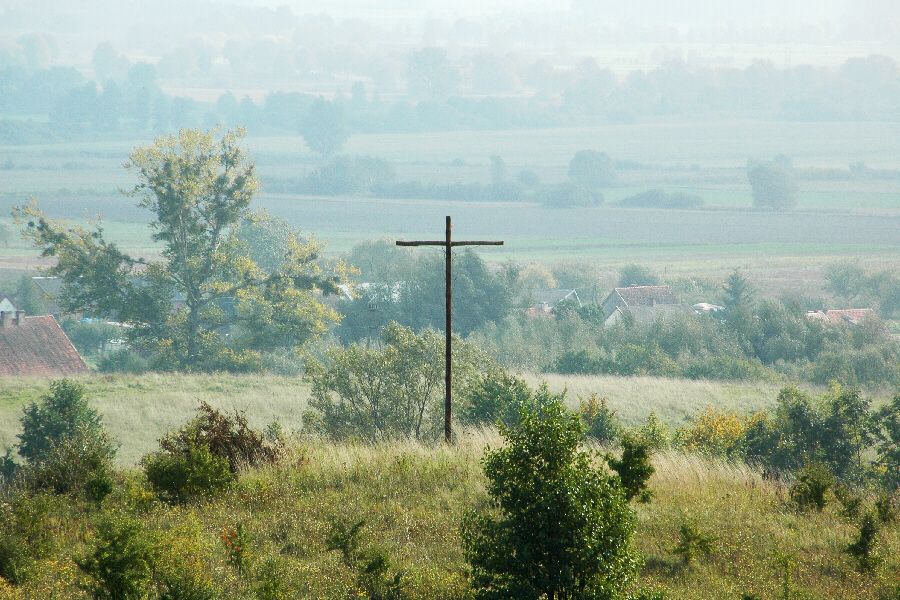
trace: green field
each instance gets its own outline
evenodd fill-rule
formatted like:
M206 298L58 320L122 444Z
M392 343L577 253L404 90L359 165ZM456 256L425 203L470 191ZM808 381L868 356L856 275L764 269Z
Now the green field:
M452 214L458 236L504 238L505 248L480 250L489 261L588 262L600 272L603 286L623 263L644 263L668 277L687 276L719 279L734 268L745 269L766 293L821 294L823 266L839 260L851 260L875 269L895 265L900 258L900 178L851 180L803 179L797 210L785 214L751 211L751 193L744 174L747 158L786 153L803 169L844 168L860 160L873 168L900 169L900 123L799 123L714 120L693 122L659 120L635 124L566 129L355 135L349 141L344 151L383 157L394 162L400 179L440 182L487 181L489 156L497 154L506 160L511 178L523 167L533 168L546 183L565 179L568 160L578 149L595 148L635 165L619 170L619 186L605 190L606 204L600 208L553 210L530 204L396 200L364 198L319 198L262 192L254 203L324 241L328 253L344 252L360 241L379 238L432 237L441 231L443 215ZM158 251L145 225L148 215L118 191L129 188L130 176L122 167L130 150L150 139L0 147L0 223L12 208L33 195L49 215L82 221L102 216L109 237L134 254L146 256ZM316 161L297 136L247 138L261 178L297 178L315 167ZM653 187L696 194L708 203L703 210L622 209L614 206L621 198ZM0 275L35 268L34 251L17 239L0 246Z
M271 376L213 374L206 375L152 374L136 376L92 375L80 378L87 390L87 395L100 412L113 437L122 444L119 457L124 464L133 464L154 446L158 438L187 419L201 400L221 408L245 410L255 426L262 427L276 419L289 431L300 430L309 395L308 385L298 378ZM570 402L575 406L578 397L596 393L609 398L610 405L628 425L639 425L652 410L669 423L677 426L709 405L745 413L771 406L778 392L777 386L764 383L733 383L662 379L649 377L623 378L549 375L545 377L527 376L531 384L545 378L554 390L568 389ZM46 393L50 380L43 378L0 378L0 450L15 442L22 406Z

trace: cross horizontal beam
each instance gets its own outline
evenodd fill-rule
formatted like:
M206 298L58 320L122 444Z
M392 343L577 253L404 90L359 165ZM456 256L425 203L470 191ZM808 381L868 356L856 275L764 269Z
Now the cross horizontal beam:
M447 246L448 244L446 240L428 240L424 241L397 241L395 245L408 247L417 246ZM453 247L462 246L486 245L489 246L500 246L504 245L504 241L482 241L474 240L472 241L452 241L449 245Z
M447 443L451 443L452 435L451 421L452 417L452 265L452 247L467 246L504 246L504 241L453 241L451 235L452 226L450 216L446 216L445 240L396 241L396 246L438 246L444 248L445 258L445 410L444 419L445 439Z

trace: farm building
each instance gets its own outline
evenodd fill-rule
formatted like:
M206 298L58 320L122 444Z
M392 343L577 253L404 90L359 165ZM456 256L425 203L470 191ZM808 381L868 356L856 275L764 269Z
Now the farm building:
M652 285L648 286L634 286L615 288L602 303L605 316L604 326L611 326L627 315L642 323L651 322L662 316L676 314L694 314L694 310L689 306L680 302L674 294L669 285Z
M549 316L553 314L558 306L564 302L569 303L581 309L582 303L575 289L555 289L553 290L542 290L538 291L533 294L533 302L527 311L528 316L533 318L543 316Z
M30 317L26 317L23 310L12 312L0 312L0 376L20 376L73 375L87 372L88 368L71 342L52 315Z
M842 324L857 325L867 319L872 319L877 318L876 312L870 308L864 308L860 309L835 309L829 310L807 311L807 319L820 321L834 325Z
M12 302L12 295L7 294L1 291L0 292L0 312L7 312L14 313L16 309L15 305Z

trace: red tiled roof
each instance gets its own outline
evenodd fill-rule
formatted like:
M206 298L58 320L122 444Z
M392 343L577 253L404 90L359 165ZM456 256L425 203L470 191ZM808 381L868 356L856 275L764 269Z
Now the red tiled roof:
M53 316L24 317L19 325L11 321L11 315L6 315L7 321L0 328L0 376L11 375L68 375L88 372L88 368L70 341Z
M652 306L656 304L679 304L669 285L653 285L651 286L632 286L620 288L615 288L615 292L625 301L628 306Z
M864 308L862 309L834 309L825 311L825 315L830 322L834 324L847 323L855 324L867 318L873 318L877 315L874 310L870 308Z

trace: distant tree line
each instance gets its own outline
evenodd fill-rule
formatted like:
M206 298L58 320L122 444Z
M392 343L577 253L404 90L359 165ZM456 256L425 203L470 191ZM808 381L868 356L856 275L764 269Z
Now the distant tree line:
M781 70L763 62L744 69L694 69L676 61L649 71L635 71L620 81L590 60L565 73L540 64L514 77L545 93L502 94L502 89L488 89L485 95L470 95L460 88L460 68L450 62L443 50L427 48L412 52L407 59L406 98L387 101L372 93L358 80L349 92L328 100L304 93L272 92L261 103L226 93L210 104L161 92L160 84L169 64L132 63L107 46L98 47L94 58L96 79L89 79L71 67L44 67L45 61L0 63L0 114L16 116L0 120L0 142L21 143L50 139L70 139L82 135L108 136L120 132L168 132L185 127L245 126L254 134L270 132L303 132L313 151L326 156L339 152L342 138L355 133L493 129L578 126L607 122L629 122L644 117L701 115L712 111L793 120L893 120L900 117L900 72L894 60L879 56L850 59L837 69L802 67ZM491 71L502 71L502 65L492 65ZM489 80L504 81L495 74ZM551 82L545 91L541 82Z

